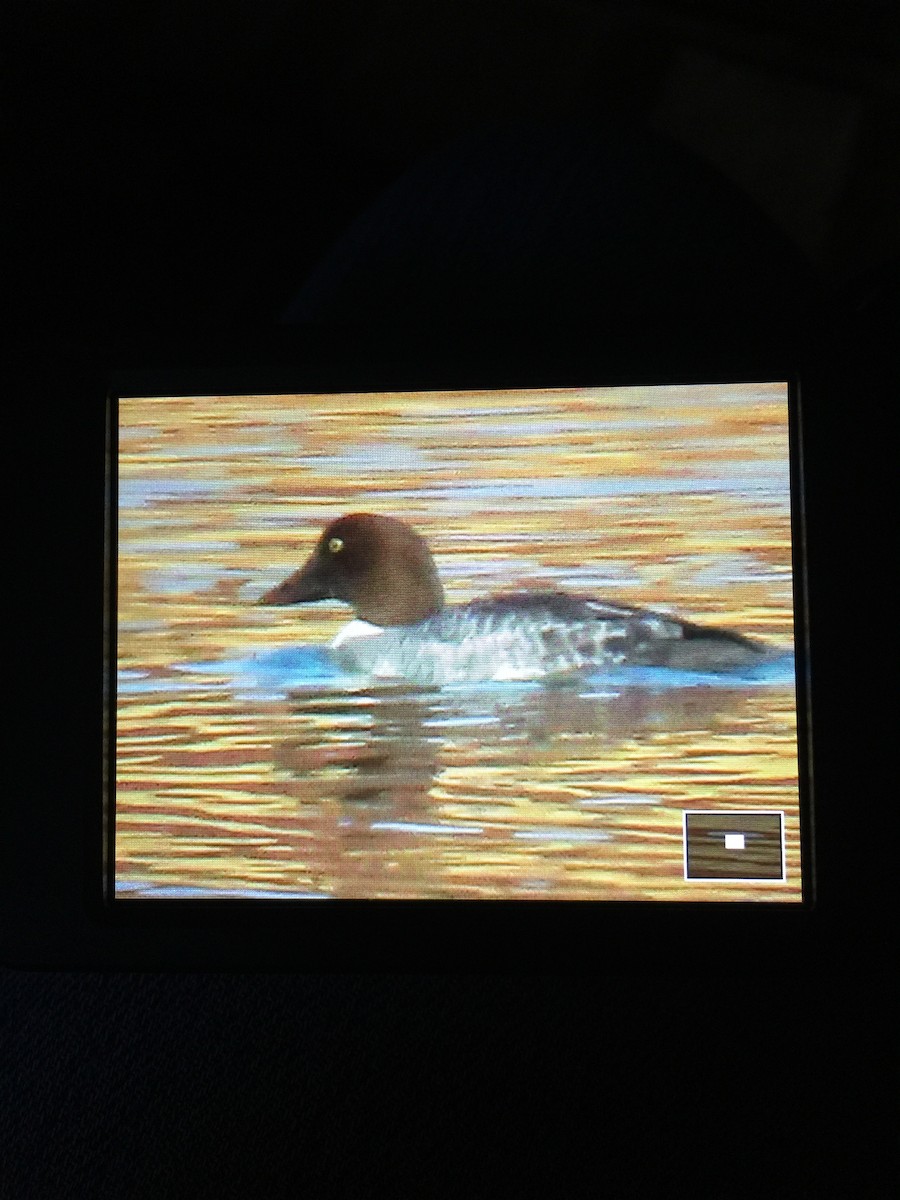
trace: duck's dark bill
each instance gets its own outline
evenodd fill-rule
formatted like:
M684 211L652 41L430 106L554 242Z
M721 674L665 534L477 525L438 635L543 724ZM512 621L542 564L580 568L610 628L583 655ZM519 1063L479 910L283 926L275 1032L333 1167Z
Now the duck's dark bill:
M782 381L619 387L554 385L534 389L318 394L121 396L117 403L117 478L114 490L115 669L110 788L110 896L119 906L150 900L539 900L790 903L805 901L804 754L794 653L798 505L793 501L789 386Z

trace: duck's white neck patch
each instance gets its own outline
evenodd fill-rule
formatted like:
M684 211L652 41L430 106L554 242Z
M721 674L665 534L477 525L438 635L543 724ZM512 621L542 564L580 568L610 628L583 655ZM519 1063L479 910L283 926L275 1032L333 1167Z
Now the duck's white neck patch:
M342 628L331 643L331 649L336 649L349 640L383 634L383 628L360 619L355 619Z

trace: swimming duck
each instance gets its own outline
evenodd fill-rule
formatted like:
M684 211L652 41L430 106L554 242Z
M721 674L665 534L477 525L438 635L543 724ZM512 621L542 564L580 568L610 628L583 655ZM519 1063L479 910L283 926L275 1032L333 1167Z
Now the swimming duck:
M259 598L262 605L290 605L336 598L352 606L355 618L337 634L330 650L341 669L377 679L400 679L428 685L556 679L621 666L666 667L690 671L729 672L762 662L773 653L764 643L730 630L708 627L621 603L579 597L560 591L513 592L448 606L427 542L405 522L388 516L354 512L329 523L304 566Z

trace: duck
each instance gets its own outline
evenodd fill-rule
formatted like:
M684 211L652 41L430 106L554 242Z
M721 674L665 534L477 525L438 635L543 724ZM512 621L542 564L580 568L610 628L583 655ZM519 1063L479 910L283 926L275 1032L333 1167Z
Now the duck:
M331 654L341 670L376 680L393 680L438 687L456 684L564 680L619 667L666 667L682 671L719 673L739 671L762 662L773 653L765 642L728 629L701 625L666 614L603 599L585 598L562 591L514 591L449 606L427 541L407 523L392 516L352 512L328 523L304 565L259 598L258 604L279 606L338 600L350 605L354 616L331 643Z

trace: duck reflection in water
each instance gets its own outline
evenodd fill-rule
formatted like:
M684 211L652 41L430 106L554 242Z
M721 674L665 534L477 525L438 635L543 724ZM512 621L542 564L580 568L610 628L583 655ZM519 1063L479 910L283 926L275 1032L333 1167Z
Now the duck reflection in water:
M609 831L609 816L624 805L649 809L665 803L653 784L664 772L673 739L689 739L735 722L747 700L746 688L676 689L654 693L644 687L585 694L573 686L485 689L461 692L412 690L399 686L361 692L296 695L291 702L290 732L274 747L274 765L291 778L283 788L298 801L315 836L309 852L322 875L339 881L339 895L415 894L429 875L430 850L435 838L466 853L477 844L494 845L497 853L508 853L524 815L539 829L551 812L577 812L580 804L597 839L621 836ZM522 801L536 786L547 801L549 811ZM451 800L461 781L467 797L463 809ZM658 761L647 761L645 752L662 738ZM623 801L622 771L632 776Z

